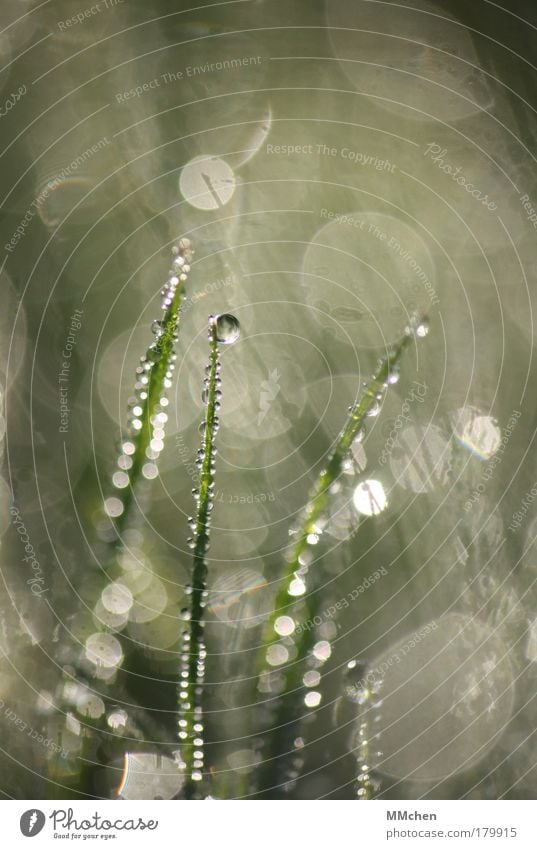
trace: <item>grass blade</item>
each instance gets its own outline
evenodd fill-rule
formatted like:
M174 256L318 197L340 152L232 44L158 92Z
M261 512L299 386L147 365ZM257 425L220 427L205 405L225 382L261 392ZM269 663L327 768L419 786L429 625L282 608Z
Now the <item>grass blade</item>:
M366 384L363 394L349 410L349 415L324 468L319 477L303 515L301 526L287 561L285 573L264 630L259 665L259 690L272 695L270 702L272 709L272 727L264 753L264 762L261 771L261 790L268 790L286 782L288 775L295 777L302 758L294 749L298 723L308 715L308 707L315 707L304 703L304 689L302 679L305 663L315 645L315 630L311 628L297 628L300 623L314 620L319 596L308 583L307 551L318 542L322 530L321 525L330 501L330 489L340 476L354 440L362 438L367 417L376 414L380 408L380 403L389 385L396 382L401 358L405 350L414 340L428 334L428 324L425 318L415 318L408 326L403 337L380 362L370 381ZM279 662L278 650L284 664L277 669L280 682L277 693L273 693L270 681ZM281 755L288 755L289 770L282 770L280 759ZM287 663L289 641L294 645L294 659Z
M187 541L193 551L191 598L190 608L181 613L188 624L182 635L180 680L179 687L179 736L186 779L184 790L185 798L196 798L203 776L204 749L203 744L203 718L202 701L205 670L206 649L204 639L204 611L207 595L207 556L215 483L215 442L219 424L218 411L220 407L220 374L219 343L226 345L237 340L239 333L239 324L232 315L209 316L209 328L210 352L202 398L207 407L206 417L202 425L202 443L197 462L200 469L199 489L192 491L198 506L196 517L189 520L189 524L195 535Z
M156 463L163 446L164 426L167 419L166 409L168 402L166 391L170 386L174 369L175 347L178 333L181 302L193 252L189 239L182 239L173 249L172 267L167 281L161 292L162 318L153 322L152 330L156 338L147 351L136 371L135 396L129 401L130 417L128 437L122 441L121 452L117 463L119 468L113 476L116 497L105 500L106 513L113 518L117 544L121 542L121 533L128 525L140 483L156 476L157 470Z

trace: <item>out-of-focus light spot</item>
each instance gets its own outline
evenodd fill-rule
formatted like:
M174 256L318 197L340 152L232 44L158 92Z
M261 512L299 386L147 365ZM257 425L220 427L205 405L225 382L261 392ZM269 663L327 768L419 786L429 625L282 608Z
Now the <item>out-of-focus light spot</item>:
M302 579L296 576L290 583L288 591L289 595L296 597L304 594L306 589L306 585Z
M131 591L122 582L113 582L106 587L103 591L101 597L103 605L109 612L121 615L128 612L132 606L133 602L133 597Z
M319 635L324 639L329 640L334 640L338 634L338 630L335 622L331 621L327 621L322 623L319 627L318 631Z
M284 646L277 644L271 646L267 649L266 658L269 665L276 666L286 663L289 657L289 652Z
M315 670L310 670L304 674L303 678L303 682L306 687L316 687L320 682L321 677L319 672Z
M101 717L105 711L104 701L97 695L90 692L85 692L79 699L77 703L77 711L84 716L95 719Z
M113 635L104 633L94 633L86 639L85 650L86 658L98 667L111 668L117 667L123 661L123 654L120 643Z
M139 595L135 597L129 613L129 621L138 623L147 622L154 620L165 610L168 600L168 595L164 584L157 577L152 577L150 584Z
M107 515L113 518L120 516L123 512L123 505L120 499L114 497L110 497L105 500L104 504L104 508Z
M182 170L179 181L179 188L184 198L195 208L205 210L213 210L225 206L231 199L235 190L236 181L232 168L223 160L215 157L207 156L198 156L186 164Z
M274 630L281 636L288 636L294 632L295 628L295 622L291 617L287 616L281 616L276 619L274 626Z
M451 419L454 433L459 442L472 453L483 460L488 460L496 453L500 446L502 437L500 428L493 417L483 414L474 407L464 407L452 414Z
M62 696L65 701L70 703L75 704L85 691L83 687L79 684L74 681L66 680L62 688Z
M105 627L114 630L120 630L124 627L128 620L128 616L126 612L120 613L112 613L111 611L104 607L102 599L99 599L94 609L94 616L98 627L104 626Z
M329 642L325 640L322 640L317 642L314 646L313 650L313 654L315 658L322 661L326 661L330 657L331 653L331 646Z
M304 700L307 707L311 708L316 707L320 704L322 696L320 692L316 691L311 691L305 695Z
M116 794L123 799L147 800L156 798L163 799L170 799L177 795L184 783L184 778L179 771L177 762L173 759L166 756L148 753L127 753L124 759L124 766L122 778Z
M318 322L343 344L370 347L384 347L399 337L406 317L416 311L426 311L430 306L426 288L419 274L433 285L435 268L430 250L417 229L390 215L357 209L326 224L315 234L304 255L302 284L306 301L312 306L311 317ZM378 404L370 409L374 415L381 410ZM398 280L396 293L393 286L393 280Z
M125 727L128 719L128 714L123 710L115 710L108 715L107 719L107 723L112 730L117 730L121 729Z
M381 482L377 480L364 480L356 488L354 492L353 499L356 510L363 515L372 516L380 514L387 506L387 497L383 486Z
M173 606L164 610L160 614L149 621L141 622L130 622L128 631L133 640L141 644L145 649L145 651L156 652L163 650L170 649L176 645L178 636L177 630L176 613L176 608Z
M118 471L113 474L112 481L114 486L119 489L126 488L129 484L129 476L123 471ZM129 457L124 459L130 459Z
M418 3L393 4L388 17L383 4L367 3L361 8L359 30L356 25L355 6L347 0L330 0L326 7L329 38L332 43L333 53L340 61L342 71L356 88L374 99L375 105L407 120L428 121L435 119L449 127L455 122L490 110L494 103L494 96L487 77L480 67L479 55L471 35L450 11L447 15L441 3L423 0ZM474 177L475 186L482 186Z
M513 712L515 671L506 652L505 638L477 617L447 614L407 635L371 661L370 668L381 671L383 676L380 691L382 705L375 728L382 742L382 772L397 778L412 777L416 780L441 780L469 770L490 751L508 724Z

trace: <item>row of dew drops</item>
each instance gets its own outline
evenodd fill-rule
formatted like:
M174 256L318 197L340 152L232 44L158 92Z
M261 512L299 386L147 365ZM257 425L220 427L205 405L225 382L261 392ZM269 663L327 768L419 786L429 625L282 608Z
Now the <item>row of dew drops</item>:
M129 473L133 466L137 439L143 426L144 404L148 401L151 370L160 359L159 339L165 334L167 313L173 307L179 284L186 281L193 251L189 240L183 238L174 249L172 267L167 281L161 292L164 317L152 323L152 331L156 338L136 370L135 397L129 400L129 436L122 442L117 471L113 476L114 487L121 491L133 485ZM156 462L163 448L164 426L168 417L166 411L169 401L164 391L156 404L151 420L151 437L141 470L144 479L149 480L157 476ZM321 702L319 667L325 663L331 653L330 642L321 639L315 645L307 665L316 667L305 673L303 683L308 690L303 699L307 708L316 708ZM85 655L97 666L112 667L119 665L123 657L120 644L112 634L100 633L88 638ZM308 568L313 559L312 547L317 545L330 516L318 518L307 540L308 548L300 557L300 567L293 575L288 588L288 595L297 598L306 593ZM269 646L266 662L273 668L286 663L290 655L296 625L292 616L277 617L274 628L282 642ZM373 787L369 774L366 712L362 711L359 729L358 759L359 765L358 796L368 798ZM210 316L210 323L216 325L216 340L222 344L230 344L239 338L240 326L234 315ZM185 629L182 639L180 703L183 711L190 708L188 689L189 661L188 645L189 634ZM193 778L201 781L203 764L203 745L201 713L198 709L194 726L196 747ZM355 493L355 505L366 494L372 507L363 511L367 515L376 515L383 508L372 487L375 482L364 481ZM366 432L363 427L356 436L342 471L348 475L361 470L358 454ZM396 364L376 394L375 401L366 415L373 417L379 414L385 391L399 380L399 368ZM105 500L105 511L111 519L121 516L125 508L125 499L114 497ZM424 318L409 323L405 333L418 339L427 336L429 326ZM204 680L206 649L203 644L197 662L196 691L199 697ZM163 384L164 390L171 388L176 356L173 351L166 366ZM215 410L220 408L221 389L220 364L217 360ZM202 402L208 404L209 375L211 366L207 366L202 395ZM107 607L117 595L108 586L103 592L103 602ZM364 689L356 701L363 703L372 697L373 689ZM209 513L213 509L214 482L209 493ZM201 468L204 458L204 448L198 451L197 466ZM341 485L336 480L329 491L335 496ZM213 420L213 437L218 430L219 421L216 415ZM195 521L191 516L188 521L190 530L195 529ZM189 618L188 608L181 611L183 620ZM188 543L191 548L195 548L195 539L190 537ZM206 424L203 420L199 431L204 435ZM303 745L302 737L296 740L297 749ZM199 500L199 490L193 490L194 499ZM205 590L202 605L206 606L207 594ZM352 660L348 666L350 672L356 662ZM214 454L210 464L214 472ZM381 685L376 681L375 694ZM180 721L180 740L183 734ZM173 341L178 339L174 330ZM193 590L187 586L187 594Z
M142 479L149 482L157 476L157 461L164 446L164 430L168 417L166 410L170 402L165 391L171 388L177 354L172 350L166 363L161 392L150 419L151 429L149 445L139 443L149 399L151 375L155 365L161 361L161 342L171 319L175 321L172 336L173 344L178 338L176 318L180 312L178 290L186 282L193 253L190 240L182 239L172 250L172 266L166 282L160 293L163 316L152 323L151 329L155 339L137 367L134 397L129 400L129 421L127 437L121 441L118 469L112 476L112 483L119 495L106 498L104 506L106 515L115 521L128 511L129 499L126 495L134 488L138 494L135 460L142 449L144 456L140 458ZM93 664L99 677L110 678L124 659L120 642L111 632L93 633L86 641L86 659ZM101 624L119 631L128 619L128 611L134 600L131 591L119 581L115 581L105 587L95 612ZM189 654L190 633L185 629L181 639L179 700L181 717L190 709ZM230 345L240 337L240 324L233 315L209 316L210 332L214 326L217 343ZM201 781L203 764L203 729L201 709L199 705L194 708L194 770L191 779ZM204 681L206 648L202 642L196 661L195 695L199 698ZM127 722L123 712L115 708L107 720L111 728L120 729ZM220 361L216 360L216 376L215 409L219 411L221 394ZM206 369L201 402L208 405L210 364ZM179 737L182 741L187 735L184 729L185 719L179 718ZM205 455L203 447L198 451L197 466L201 469ZM209 489L208 511L212 511L214 484ZM180 615L183 620L190 620L190 609L183 608ZM219 426L218 416L213 417L213 441ZM197 522L190 516L188 522L190 530L194 530ZM204 419L200 425L200 433L204 436L207 424ZM214 472L215 448L211 453L211 472ZM180 769L186 766L180 756L175 759ZM197 542L190 536L187 543L192 550ZM202 593L202 607L206 606L207 590ZM133 528L127 527L122 536L128 538ZM136 525L135 517L128 515L128 524ZM199 503L199 490L193 490L194 499ZM187 585L184 591L190 596L193 587ZM117 558L120 565L123 561L121 554ZM209 548L208 533L205 550ZM93 716L101 712L96 709Z
M192 493L198 507L197 516L188 518L188 527L195 535L188 538L187 543L190 548L202 551L203 587L197 602L200 618L195 624L202 634L205 626L200 614L207 605L208 592L205 582L208 566L205 559L209 546L209 533L214 502L214 477L216 452L215 441L219 426L219 418L216 414L221 408L221 363L217 347L211 348L210 361L206 367L201 400L206 407L213 403L213 414L202 421L199 428L202 438L202 446L199 450L196 463L198 469L202 471L209 450L208 476L206 497L202 503L200 488L193 488ZM179 740L194 746L190 779L199 783L203 777L204 756L203 717L201 701L205 679L205 665L207 651L204 639L199 637L195 660L195 681L191 680L192 661L191 652L192 645L191 632L186 628L182 631L181 642L179 696ZM215 339L218 344L232 344L240 338L240 325L234 315L224 314L217 316L209 316L208 336L211 343ZM187 607L181 610L181 618L190 623L196 611ZM190 584L185 589L187 596L193 598L194 588ZM189 721L192 713L193 719L192 728ZM184 770L186 765L183 760L180 764Z
M287 593L295 602L296 616L285 614L277 617L274 623L274 630L279 639L268 647L266 654L267 666L274 671L261 676L259 690L277 695L285 685L285 677L277 672L289 662L293 662L298 654L298 636L301 632L300 615L303 609L300 600L308 592L308 571L315 558L314 551L333 518L332 502L348 481L363 470L363 442L367 430L363 424L356 435L348 453L342 464L342 475L330 485L329 492L331 497L327 509L308 530L305 549L298 557L299 568L290 576ZM364 661L355 658L346 666L343 699L353 703L357 712L358 727L356 744L358 773L357 780L357 796L366 799L379 789L378 782L371 775L371 760L376 761L379 756L377 735L370 731L370 723L379 723L381 701L379 694L382 682L379 676L366 676ZM333 623L320 623L315 629L317 638L306 660L307 670L301 679L305 689L303 700L305 707L313 711L319 706L322 700L320 671L331 655L331 646L325 626ZM388 504L381 482L373 480L361 481L354 490L354 507L365 516L377 516ZM399 381L400 367L397 361L390 369L383 383L379 384L373 375L371 382L364 381L364 391L375 394L366 414L368 418L378 417L387 390ZM405 328L405 336L421 340L429 334L429 320L423 317L414 317ZM297 737L294 742L297 757L291 763L286 787L292 789L302 762L300 751L305 745L303 737ZM300 528L296 527L289 530L291 537L297 537ZM294 542L286 552L290 560L293 556ZM357 407L349 406L349 414L355 413ZM302 514L305 518L309 511L309 505Z

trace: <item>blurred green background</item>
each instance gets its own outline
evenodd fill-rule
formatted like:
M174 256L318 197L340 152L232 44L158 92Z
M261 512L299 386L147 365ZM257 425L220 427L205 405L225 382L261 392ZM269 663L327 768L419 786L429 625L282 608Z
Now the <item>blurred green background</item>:
M129 798L173 797L182 784L175 766L179 615L191 566L186 519L192 512L208 313L232 312L241 321L241 341L223 352L223 390L206 635L208 645L206 755L215 796L246 797L256 793L255 767L262 759L266 712L254 678L261 623L271 606L292 526L363 382L416 310L430 315L430 334L403 361L401 379L390 391L336 497L315 568L324 611L382 567L388 572L336 615L323 617L318 636L329 644L319 704L305 723L302 773L266 795L294 798L355 798L355 705L345 702L344 670L353 657L378 665L431 621L439 627L388 669L375 717L380 733L374 765L384 798L534 798L535 791L534 729L537 646L534 539L535 425L533 314L536 291L535 48L536 9L528 2L386 2L376 0L239 0L221 3L107 2L5 2L0 10L1 256L0 366L2 374L2 573L0 711L0 790L5 798L65 798L85 794ZM190 237L196 250L183 311L165 451L136 525L128 532L121 563L110 563L104 514L137 363L149 343L173 242ZM382 510L364 508L354 491L367 480L380 485ZM105 592L120 572L133 596L127 610ZM87 639L106 633L107 664L93 662ZM27 560L19 523L23 523L40 571Z

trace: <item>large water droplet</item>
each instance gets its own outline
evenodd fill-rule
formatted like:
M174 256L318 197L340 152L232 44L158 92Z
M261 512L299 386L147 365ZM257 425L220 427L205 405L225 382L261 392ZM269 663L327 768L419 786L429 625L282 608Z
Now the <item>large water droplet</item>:
M223 314L216 317L216 335L217 341L223 344L231 344L238 340L240 333L240 324L236 317L230 314Z

